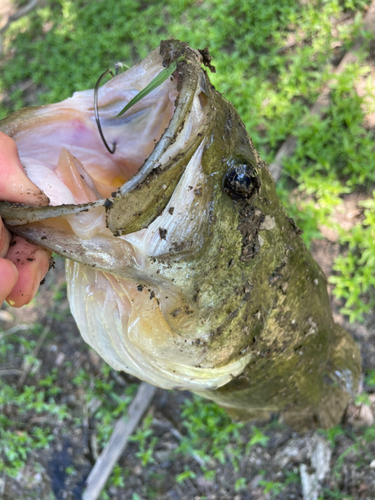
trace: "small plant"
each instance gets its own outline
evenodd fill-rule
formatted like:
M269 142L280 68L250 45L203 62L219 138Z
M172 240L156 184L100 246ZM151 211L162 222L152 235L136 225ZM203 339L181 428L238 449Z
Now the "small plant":
M176 451L177 453L190 454L195 454L202 458L203 463L207 463L213 459L218 460L221 464L225 464L228 456L234 468L237 468L237 458L240 453L242 443L240 431L244 424L232 423L226 412L215 404L203 400L195 395L192 400L185 400L182 412L183 424L186 429L186 435L182 437L180 444Z
M332 490L325 488L323 489L324 495L324 497L318 497L320 498L340 500L354 500L352 496L345 494L341 492Z
M355 397L355 404L358 405L364 404L370 406L371 406L371 401L368 394L364 392Z
M141 427L139 427L134 435L130 439L130 441L137 442L139 443L139 451L135 453L137 457L141 459L142 465L145 466L154 462L153 453L156 445L158 441L158 437L151 437L153 434L153 430L151 429L152 423L152 416L150 415L144 418L144 420Z
M53 386L57 376L56 370L52 372L45 377L40 379L33 385L25 385L19 389L16 384L12 385L5 384L0 378L0 471L12 477L16 476L25 465L28 457L35 450L48 448L50 443L54 438L49 426L44 427L27 425L29 415L36 414L49 416L51 420L59 422L70 417L66 404L58 404L54 398L61 392ZM0 365L11 352L13 356L22 354L25 366L40 367L40 360L33 355L36 344L35 339L31 337L39 335L43 327L39 325L35 325L28 330L24 330L22 335L6 335L2 336L0 331ZM30 384L37 373L31 369L29 376Z
M327 438L326 439L330 442L331 446L335 446L337 438L345 434L345 431L343 427L339 424L339 425L333 427L327 430L322 430L318 432Z
M246 454L249 454L251 448L256 445L259 445L263 447L266 447L270 438L267 436L259 429L255 426L251 427L253 434L246 446Z
M241 490L246 488L246 478L242 477L240 477L240 478L236 480L234 487L235 491L237 492Z
M280 482L274 481L260 480L259 482L260 486L264 487L263 493L265 494L269 493L271 496L271 498L279 494L283 491L286 486L284 482L284 484Z
M336 285L334 292L337 298L344 298L346 303L341 312L349 316L350 321L363 320L363 315L369 312L375 305L375 190L372 198L358 203L365 208L364 213L364 219L362 223L355 226L350 233L343 234L341 238L342 243L346 243L348 246L347 254L338 257L333 268L339 275L330 277L330 282ZM364 300L366 293L368 298Z
M71 476L75 475L76 471L75 467L73 466L68 466L65 470L65 472L66 474Z
M332 473L336 478L339 478L340 476L341 471L344 464L344 461L347 455L348 455L352 452L357 452L359 448L360 443L359 442L355 442L350 446L342 453L340 455L336 460L335 464L333 468Z
M369 387L374 388L375 388L375 370L370 370L367 374L365 378L366 383Z
M368 443L373 443L375 440L375 424L364 429L362 436L362 438L364 442L365 448Z
M187 479L193 479L196 477L196 473L190 470L186 469L185 470L185 471L181 473L176 476L176 481L177 483L181 483L185 481Z
M271 498L273 498L283 492L288 485L292 483L298 483L300 480L299 476L296 472L290 471L285 472L285 480L282 482L277 481L263 480L263 479L259 481L260 486L264 486L263 494L269 494ZM261 471L260 474L265 475L265 471Z

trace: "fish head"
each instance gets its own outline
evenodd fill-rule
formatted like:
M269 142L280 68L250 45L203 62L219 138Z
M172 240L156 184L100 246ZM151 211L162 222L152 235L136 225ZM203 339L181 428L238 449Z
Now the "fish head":
M267 214L267 203L277 208L277 198L268 170L258 156L236 110L212 85L203 64L210 64L207 51L198 51L177 40L165 41L139 64L113 78L100 88L98 98L101 126L108 144L116 145L114 155L107 151L100 137L95 119L94 90L75 93L72 98L52 105L22 110L0 122L0 129L15 139L28 177L51 199L48 207L34 207L5 203L0 204L0 213L12 231L67 258L68 293L72 311L83 337L114 368L126 371L160 387L199 390L212 390L225 384L240 373L250 360L249 339L244 329L255 337L265 324L260 316L248 316L250 291L254 288L252 276L259 266L258 254L273 243L258 234ZM177 68L169 78L122 116L118 112L164 68L177 61Z

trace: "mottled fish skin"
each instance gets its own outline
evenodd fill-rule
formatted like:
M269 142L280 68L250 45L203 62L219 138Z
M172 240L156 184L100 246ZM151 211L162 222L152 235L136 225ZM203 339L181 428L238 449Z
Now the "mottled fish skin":
M303 244L298 229L279 203L270 171L257 153L236 110L211 84L202 64L207 53L197 51L176 40L163 42L148 58L146 65L158 58L166 65L184 55L174 75L178 92L173 117L150 155L136 173L111 196L95 203L105 207L108 231L84 241L63 227L56 228L51 220L29 224L52 207L41 207L31 216L28 210L0 204L0 214L6 213L13 232L67 257L68 286L72 310L83 336L111 365L165 388L190 389L218 402L233 416L241 419L264 418L271 412L282 412L285 420L296 428L330 427L339 421L348 402L357 390L360 371L359 352L350 336L332 320L324 275ZM0 128L14 137L35 118L25 111L25 126L21 113L0 123ZM80 299L82 293L94 298L96 290L98 303L92 320L84 311L89 299ZM90 331L94 322L104 325L96 337ZM109 315L119 320L106 325ZM73 211L86 208L71 206L64 209ZM128 313L118 313L126 302ZM54 207L57 216L65 207ZM113 303L123 300L116 310Z

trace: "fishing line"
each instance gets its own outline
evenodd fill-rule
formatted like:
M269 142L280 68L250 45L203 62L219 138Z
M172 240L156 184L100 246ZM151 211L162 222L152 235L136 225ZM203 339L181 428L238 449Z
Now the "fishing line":
M99 86L102 79L104 77L108 74L111 74L112 77L114 77L112 70L108 69L100 76L96 83L94 90L94 108L95 118L99 133L102 140L106 148L110 154L114 154L116 150L116 142L113 142L112 146L112 150L109 146L104 136L100 122L98 106L98 98Z

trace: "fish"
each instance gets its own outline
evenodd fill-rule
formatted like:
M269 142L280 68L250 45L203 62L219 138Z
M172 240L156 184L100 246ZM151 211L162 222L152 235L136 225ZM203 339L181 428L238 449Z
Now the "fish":
M4 202L0 203L0 213L10 231L66 258L66 275L69 304L83 339L111 366L165 389L190 390L221 405L235 419L269 418L274 412L295 429L327 428L338 423L358 388L361 367L358 349L350 335L332 320L326 278L300 238L300 231L281 205L268 167L258 154L237 111L210 82L208 70L214 71L208 49L197 50L178 40L165 40L140 63L110 79L99 88L78 92L60 103L19 110L0 122L0 130L15 139L26 174L49 199L49 205L36 207ZM170 76L121 115L121 110L173 63L176 68ZM98 119L104 141L98 131ZM95 97L99 105L95 113Z

